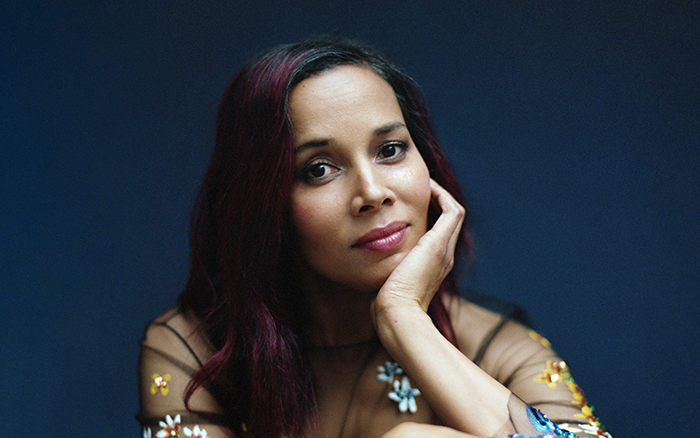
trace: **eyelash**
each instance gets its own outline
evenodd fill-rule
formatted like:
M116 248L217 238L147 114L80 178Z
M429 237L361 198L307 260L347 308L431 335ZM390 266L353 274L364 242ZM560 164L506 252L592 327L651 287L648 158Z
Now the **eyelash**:
M381 162L392 162L398 160L404 156L409 147L407 143L398 141L381 144L377 150L377 155L380 159ZM300 175L301 179L310 183L318 183L322 182L330 176L326 175L319 177L314 177L310 175L312 171L320 166L326 166L337 167L330 162L322 159L318 161L310 163L301 170ZM389 157L381 158L381 153L391 146L398 149L395 154Z
M399 150L396 155L389 157L383 159L392 161L404 156L408 148L408 143L396 141L398 142L393 142L385 143L379 146L377 155L380 155L386 148L391 147L397 147Z

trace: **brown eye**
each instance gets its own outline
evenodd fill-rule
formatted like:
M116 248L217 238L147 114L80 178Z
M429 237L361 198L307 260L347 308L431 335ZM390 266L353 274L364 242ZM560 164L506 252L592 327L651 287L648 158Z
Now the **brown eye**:
M382 146L381 147L378 154L379 158L383 160L391 160L400 158L404 155L408 147L405 143L389 143Z
M310 183L318 183L326 181L326 179L330 178L336 173L340 170L340 169L332 164L324 162L318 162L308 165L301 173L301 178L306 181Z
M308 174L313 178L320 178L324 176L325 176L326 172L327 165L323 164L319 164L312 166Z
M397 146L395 145L387 145L381 150L380 155L384 158L389 158L397 154Z

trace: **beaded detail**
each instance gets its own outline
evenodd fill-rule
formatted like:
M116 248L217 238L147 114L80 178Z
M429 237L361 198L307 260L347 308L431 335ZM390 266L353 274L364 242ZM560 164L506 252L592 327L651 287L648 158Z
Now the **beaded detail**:
M565 381L571 377L566 364L564 361L558 361L554 362L549 359L546 363L546 369L542 371L541 375L534 379L536 382L545 383L551 388L556 388L557 384Z
M399 411L403 413L408 412L413 413L417 412L417 405L414 397L421 394L417 388L413 388L408 378L400 367L397 362L385 362L385 364L378 366L378 372L377 379L386 382L393 387L387 396L392 400L398 403Z
M166 374L162 376L156 373L152 377L153 383L151 387L151 394L155 395L159 392L164 396L168 394L169 390L169 382L171 379L171 374Z
M155 435L156 438L208 438L208 434L206 430L197 425L190 429L181 425L181 416L177 414L174 418L166 414L165 421L159 421L160 430ZM142 438L152 438L152 430L148 427L144 426L142 432Z
M536 331L530 329L528 332L529 336L534 340L538 341L541 344L546 348L552 351L552 347L550 341Z
M184 427L184 433L186 437L191 438L208 438L207 431L199 427L199 425L195 425L193 429L188 429L190 428Z
M556 388L560 382L567 385L572 394L573 399L571 404L581 409L581 413L573 415L576 417L582 418L588 421L588 424L580 424L581 432L593 433L599 436L610 437L605 428L593 412L593 406L590 406L581 388L577 385L564 361L552 361L550 360L546 362L546 368L534 380L539 383L545 383L551 388ZM590 432L591 428L595 428L595 432Z
M571 438L578 438L574 433L564 429L547 418L547 416L538 410L526 404L528 418L532 426L540 433L530 434L514 434L509 436L512 438L552 438L556 436L558 437Z
M161 430L156 433L156 438L181 438L180 432L181 422L181 417L178 413L173 419L170 415L166 415L165 421L160 421L159 423Z

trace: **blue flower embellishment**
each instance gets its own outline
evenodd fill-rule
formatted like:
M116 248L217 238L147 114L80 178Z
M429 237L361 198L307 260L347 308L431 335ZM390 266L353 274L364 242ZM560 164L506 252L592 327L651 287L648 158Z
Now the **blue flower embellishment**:
M394 390L389 393L388 397L398 403L399 410L403 413L407 411L407 410L414 414L417 410L417 405L415 400L415 396L420 395L420 391L416 388L411 387L409 380L405 375L400 382L396 379L393 383Z
M540 433L532 434L517 434L508 435L512 438L552 438L556 437L573 438L578 438L574 433L561 428L560 426L552 422L545 414L527 404L526 407L528 418L532 426Z
M402 367L401 369L397 362L385 362L385 364L377 367L379 373L377 377L378 380L383 381L390 383L393 381L394 377L403 373Z

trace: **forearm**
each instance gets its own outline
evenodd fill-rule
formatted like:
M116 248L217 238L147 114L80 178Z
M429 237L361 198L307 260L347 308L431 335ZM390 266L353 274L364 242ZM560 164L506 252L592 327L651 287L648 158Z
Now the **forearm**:
M478 367L448 341L442 335L434 326L429 316L418 306L390 305L377 310L375 320L378 334L383 345L406 372L444 424L457 430L481 436L491 436L509 422L508 401L511 392Z

